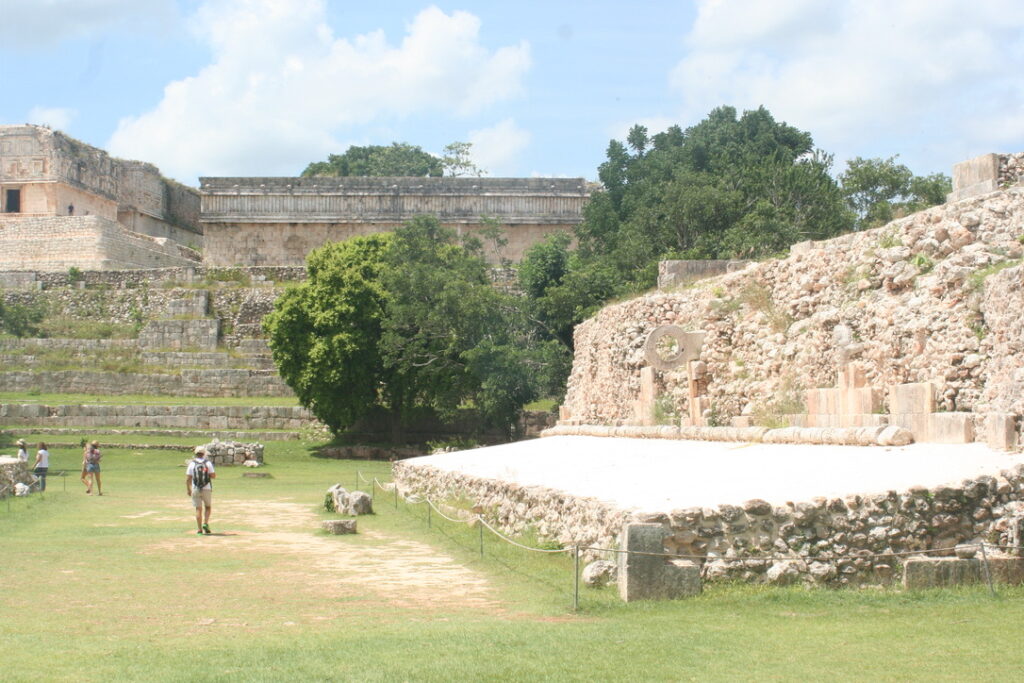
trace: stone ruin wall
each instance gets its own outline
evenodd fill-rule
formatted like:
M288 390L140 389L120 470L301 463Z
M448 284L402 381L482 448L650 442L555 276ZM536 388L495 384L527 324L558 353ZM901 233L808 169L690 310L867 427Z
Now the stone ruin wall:
M492 218L502 226L507 244L500 249L483 238L485 256L494 264L503 260L520 261L526 250L552 232L569 231L582 220L582 211L592 187L582 179L530 178L336 178L315 177L309 178L201 178L202 206L201 217L205 234L204 262L209 265L302 265L309 251L327 242L392 230L418 215L431 215L461 235L480 232L485 226L484 218Z
M196 251L169 240L127 231L117 222L95 215L83 216L10 218L0 214L0 271L67 271L72 267L83 270L144 269L198 264L200 257Z
M575 329L576 354L564 405L573 421L588 424L621 424L635 421L634 404L640 392L640 371L646 364L643 347L648 334L661 324L706 331L701 357L704 387L714 417L725 422L732 416L802 412L803 390L835 386L840 362L851 360L862 368L870 385L882 389L913 382L933 382L937 387L939 411L1024 413L1024 332L1019 311L1024 310L1024 266L1019 265L1024 249L1024 185L1006 191L934 207L874 230L845 235L825 242L795 245L788 258L753 264L742 271L700 282L688 289L650 294L606 308ZM686 369L655 373L660 402L667 414L689 414Z
M665 552L695 558L705 580L741 580L749 582L801 582L836 586L888 584L899 579L903 565L912 553L941 549L941 556L953 556L956 544L984 542L1002 546L1020 545L1024 523L1024 464L993 477L983 476L951 485L797 502L774 505L762 500L662 512L621 510L595 499L574 497L561 491L475 477L408 462L396 462L392 472L402 494L416 493L440 500L473 500L475 510L508 533L519 534L531 529L541 537L569 547L577 545L615 549L624 523L658 523L666 528ZM586 552L588 559L614 559L610 553Z

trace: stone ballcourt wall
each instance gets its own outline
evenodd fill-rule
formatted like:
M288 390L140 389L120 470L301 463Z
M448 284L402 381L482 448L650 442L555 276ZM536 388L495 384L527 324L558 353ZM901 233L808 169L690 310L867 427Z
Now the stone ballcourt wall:
M29 425L42 428L69 427L169 428L209 429L222 430L239 429L296 430L316 424L316 420L307 409L297 406L208 406L186 405L87 405L0 404L0 421L6 425Z
M665 552L696 556L705 580L737 579L752 582L800 581L828 585L888 584L899 578L909 553L943 548L942 556L954 556L953 546L980 540L997 545L1021 544L1020 529L1024 521L1024 464L993 477L983 476L954 485L896 491L866 497L824 498L775 506L758 499L740 504L649 513L621 510L596 500L575 497L560 491L474 477L401 461L393 466L394 477L402 494L424 494L437 499L469 499L486 518L511 534L533 529L543 538L555 540L565 546L581 545L616 549L622 526L628 522L657 523L666 527ZM593 560L602 554L588 553Z
M32 389L45 393L77 393L106 395L158 395L204 397L285 397L295 395L274 370L222 369L185 369L176 374L136 374L78 371L0 372L0 386L16 387L21 391Z
M882 411L894 385L929 382L936 387L936 412L1024 413L1024 333L1019 312L1024 309L1024 267L1018 264L1024 252L1024 185L1004 191L934 207L874 230L845 235L826 242L795 245L788 258L750 265L745 270L704 281L689 290L648 295L607 307L576 328L574 363L564 404L567 419L579 424L636 424L646 337L661 324L706 332L700 358L701 394L707 397L710 416L727 423L730 418L806 411L805 391L836 386L839 367L852 362L883 398ZM655 390L667 415L688 415L689 403L686 367L655 373Z
M198 253L167 240L129 232L116 222L96 216L46 217L13 217L0 216L0 271L28 270L51 271L66 271L72 267L84 270L102 270L185 266L198 263Z

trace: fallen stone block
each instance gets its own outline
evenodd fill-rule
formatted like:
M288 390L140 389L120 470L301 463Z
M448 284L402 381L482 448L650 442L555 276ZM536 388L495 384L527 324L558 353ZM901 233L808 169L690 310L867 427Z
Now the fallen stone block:
M603 560L600 560L590 563L585 567L582 573L582 579L585 585L596 588L602 587L615 581L617 576L617 568L615 563Z
M696 595L701 592L700 569L696 564L687 560L673 559L665 557L664 538L668 531L662 524L635 523L624 525L620 541L620 548L629 552L619 553L618 584L620 597L627 602L649 599L655 600L674 599Z
M334 535L353 534L357 533L357 520L350 519L344 520L329 520L322 522L322 527L329 532Z

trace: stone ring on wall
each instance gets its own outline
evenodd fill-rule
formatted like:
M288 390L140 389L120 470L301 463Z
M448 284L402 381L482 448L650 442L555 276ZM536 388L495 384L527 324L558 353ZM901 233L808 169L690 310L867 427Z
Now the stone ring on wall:
M645 357L650 366L659 370L672 370L689 361L698 360L705 332L687 332L682 327L674 325L664 325L656 328L650 333L645 343Z

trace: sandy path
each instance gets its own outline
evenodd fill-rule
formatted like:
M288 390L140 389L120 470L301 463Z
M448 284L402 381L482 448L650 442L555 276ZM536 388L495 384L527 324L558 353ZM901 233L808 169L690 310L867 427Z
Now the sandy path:
M398 607L457 607L494 609L497 604L490 587L483 576L423 543L376 532L360 531L359 537L318 535L320 519L304 504L285 501L263 501L215 499L212 518L213 536L197 538L194 533L150 546L145 552L181 552L242 553L280 558L270 570L261 570L261 580L272 581L278 578L292 584L325 591L333 595L374 595ZM166 501L167 509L141 513L130 516L181 521L182 500ZM173 517L165 516L172 507L176 513Z

